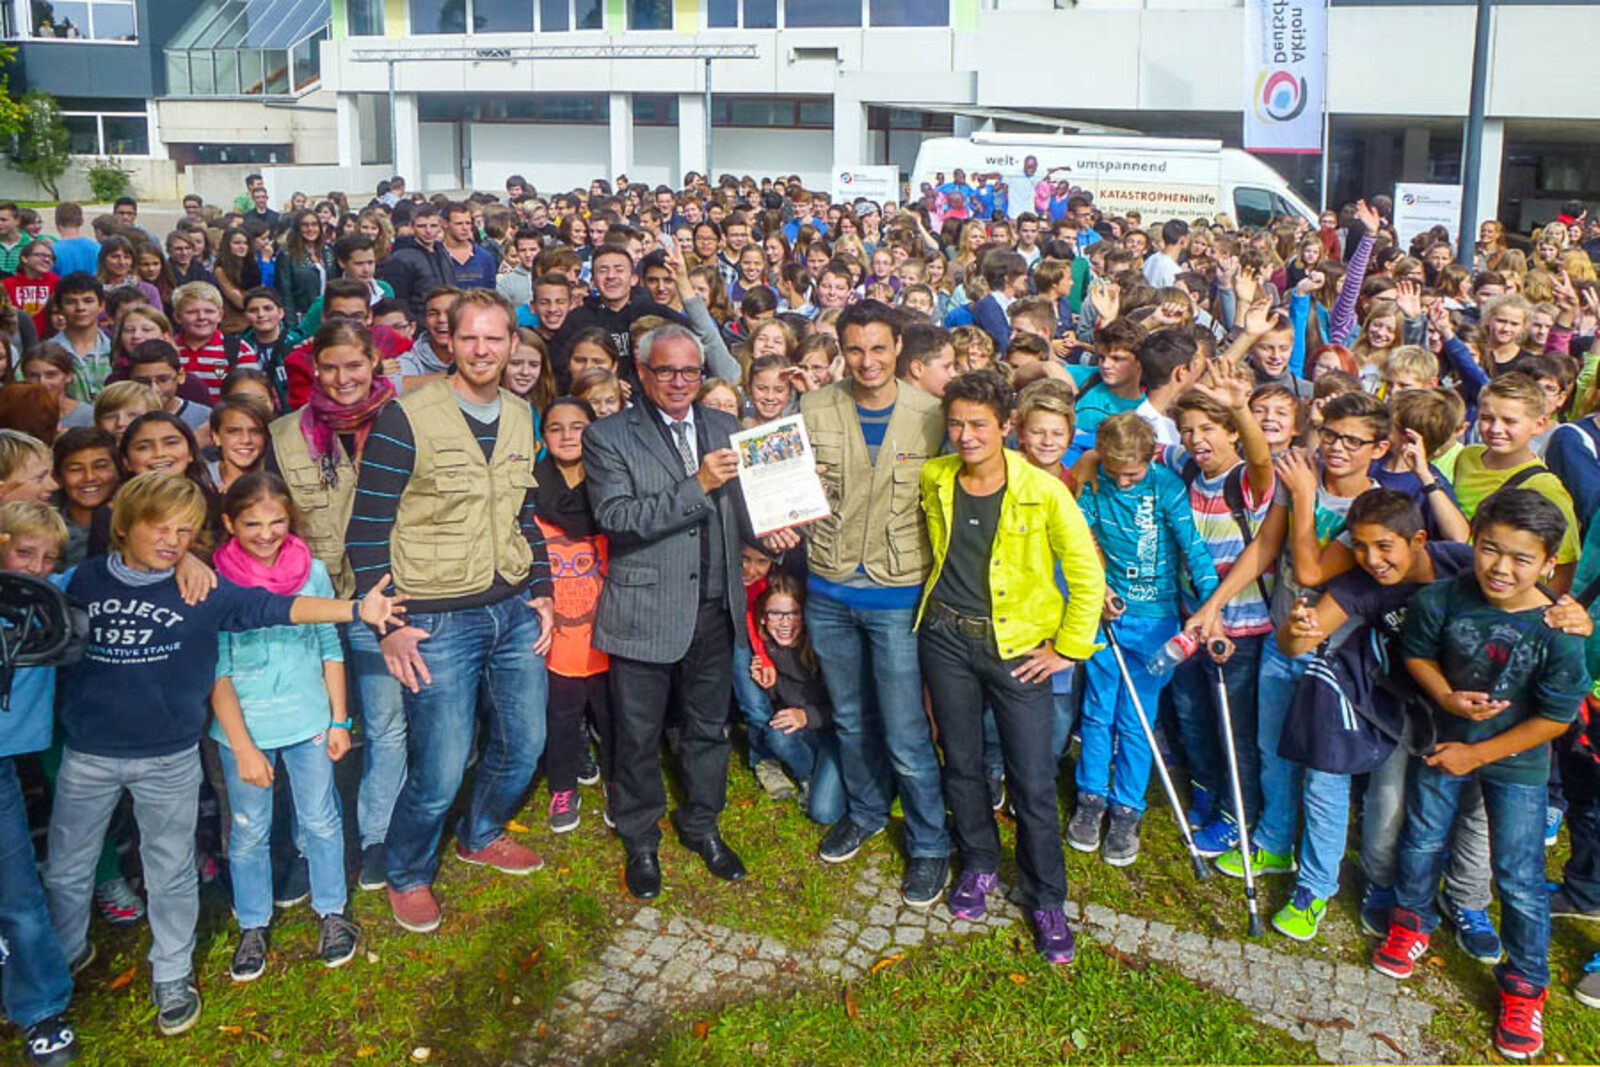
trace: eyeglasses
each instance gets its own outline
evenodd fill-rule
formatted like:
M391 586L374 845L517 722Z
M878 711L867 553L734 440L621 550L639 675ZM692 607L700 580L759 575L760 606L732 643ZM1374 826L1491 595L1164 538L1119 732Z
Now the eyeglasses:
M797 619L802 617L803 613L800 611L790 611L768 610L765 614L767 618L774 619Z
M1328 428L1319 428L1318 433L1319 441L1325 449L1337 443L1351 452L1377 443L1376 439L1367 439L1348 434L1343 434Z
M690 367L657 367L646 364L644 368L659 380L678 380L688 383L700 381L703 376L703 367L698 366Z

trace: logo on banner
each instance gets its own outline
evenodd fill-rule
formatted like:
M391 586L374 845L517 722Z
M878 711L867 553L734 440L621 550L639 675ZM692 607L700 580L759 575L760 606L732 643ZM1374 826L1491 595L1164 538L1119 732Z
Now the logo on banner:
M1306 108L1309 96L1306 81L1303 77L1298 78L1285 71L1264 71L1258 76L1254 98L1255 111L1262 121L1275 122L1290 122L1299 117Z
M855 175L849 172L841 172L839 177L842 184L849 184L853 183L855 179Z
M1418 197L1412 193L1404 193L1401 198L1401 202L1407 206L1414 206L1418 201Z

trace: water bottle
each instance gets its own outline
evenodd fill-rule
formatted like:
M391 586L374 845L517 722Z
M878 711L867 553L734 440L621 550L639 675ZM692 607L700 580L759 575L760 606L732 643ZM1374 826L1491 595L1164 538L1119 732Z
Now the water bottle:
M1147 661L1146 668L1151 676L1160 676L1169 673L1186 660L1199 648L1200 643L1197 636L1187 631L1181 631L1162 646L1161 650Z

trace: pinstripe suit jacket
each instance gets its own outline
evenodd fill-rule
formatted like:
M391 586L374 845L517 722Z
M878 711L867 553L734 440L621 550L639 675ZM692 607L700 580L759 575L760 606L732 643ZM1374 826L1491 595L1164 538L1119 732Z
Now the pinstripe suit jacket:
M740 578L740 536L749 526L738 485L730 482L707 496L694 476L684 475L682 460L656 423L660 414L647 403L638 403L590 425L584 433L585 482L597 523L609 537L610 567L597 609L593 641L599 650L644 662L671 663L683 659L692 641L700 598L700 542L708 516L721 524L726 570L726 600L736 640L744 645L745 596ZM734 417L696 404L693 410L699 453L730 447L729 436L739 428Z

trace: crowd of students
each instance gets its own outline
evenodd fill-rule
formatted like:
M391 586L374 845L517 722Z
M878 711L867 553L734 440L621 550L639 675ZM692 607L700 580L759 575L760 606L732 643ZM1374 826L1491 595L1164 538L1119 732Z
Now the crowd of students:
M149 923L157 1028L182 1034L202 1013L193 956L199 882L225 877L239 931L229 977L250 982L266 972L272 911L308 901L321 922L320 962L340 967L358 950L334 762L361 759L354 885L386 892L399 925L428 933L443 921L432 883L447 813L465 777L473 781L454 850L462 861L527 875L543 861L505 832L541 766L551 830L578 830L587 789L623 842L628 890L643 900L659 894L660 731L637 717L640 689L657 686L688 797L675 823L717 877L746 876L716 829L735 727L761 789L825 827L818 858L845 863L902 808L905 902L976 919L999 884L998 811L1015 817L1019 892L1047 960L1072 960L1063 843L1119 867L1137 862L1151 773L1178 778L1188 847L1229 876L1292 878L1274 930L1310 941L1339 889L1355 803L1361 916L1380 973L1407 978L1441 923L1499 979L1498 1050L1520 1060L1541 1051L1552 919L1600 922L1600 650L1591 615L1600 583L1599 222L1573 203L1521 248L1485 222L1468 269L1440 230L1398 245L1385 197L1261 227L1107 214L1082 195L1010 219L957 177L904 205L833 201L792 179L688 178L683 190L619 181L547 197L517 176L498 194L423 198L396 176L357 210L339 193L274 209L259 177L225 210L192 197L164 240L142 230L131 198L87 226L79 204L57 204L53 221L0 202L0 569L51 578L89 614L89 648L76 664L17 670L0 728L0 932L4 1005L38 1064L72 1059L71 977L95 957L92 922ZM721 434L800 411L832 514L807 528L750 530ZM688 652L641 595L690 579ZM663 459L646 478L617 426L648 412ZM1547 883L1545 853L1566 826L1572 850L1562 883ZM689 554L671 575L645 549L681 534ZM1600 1008L1600 952L1574 985L1578 1002ZM29 830L30 813L50 826L41 875ZM705 637L726 604L737 614L728 640ZM1077 796L1062 827L1057 780L1067 773Z

